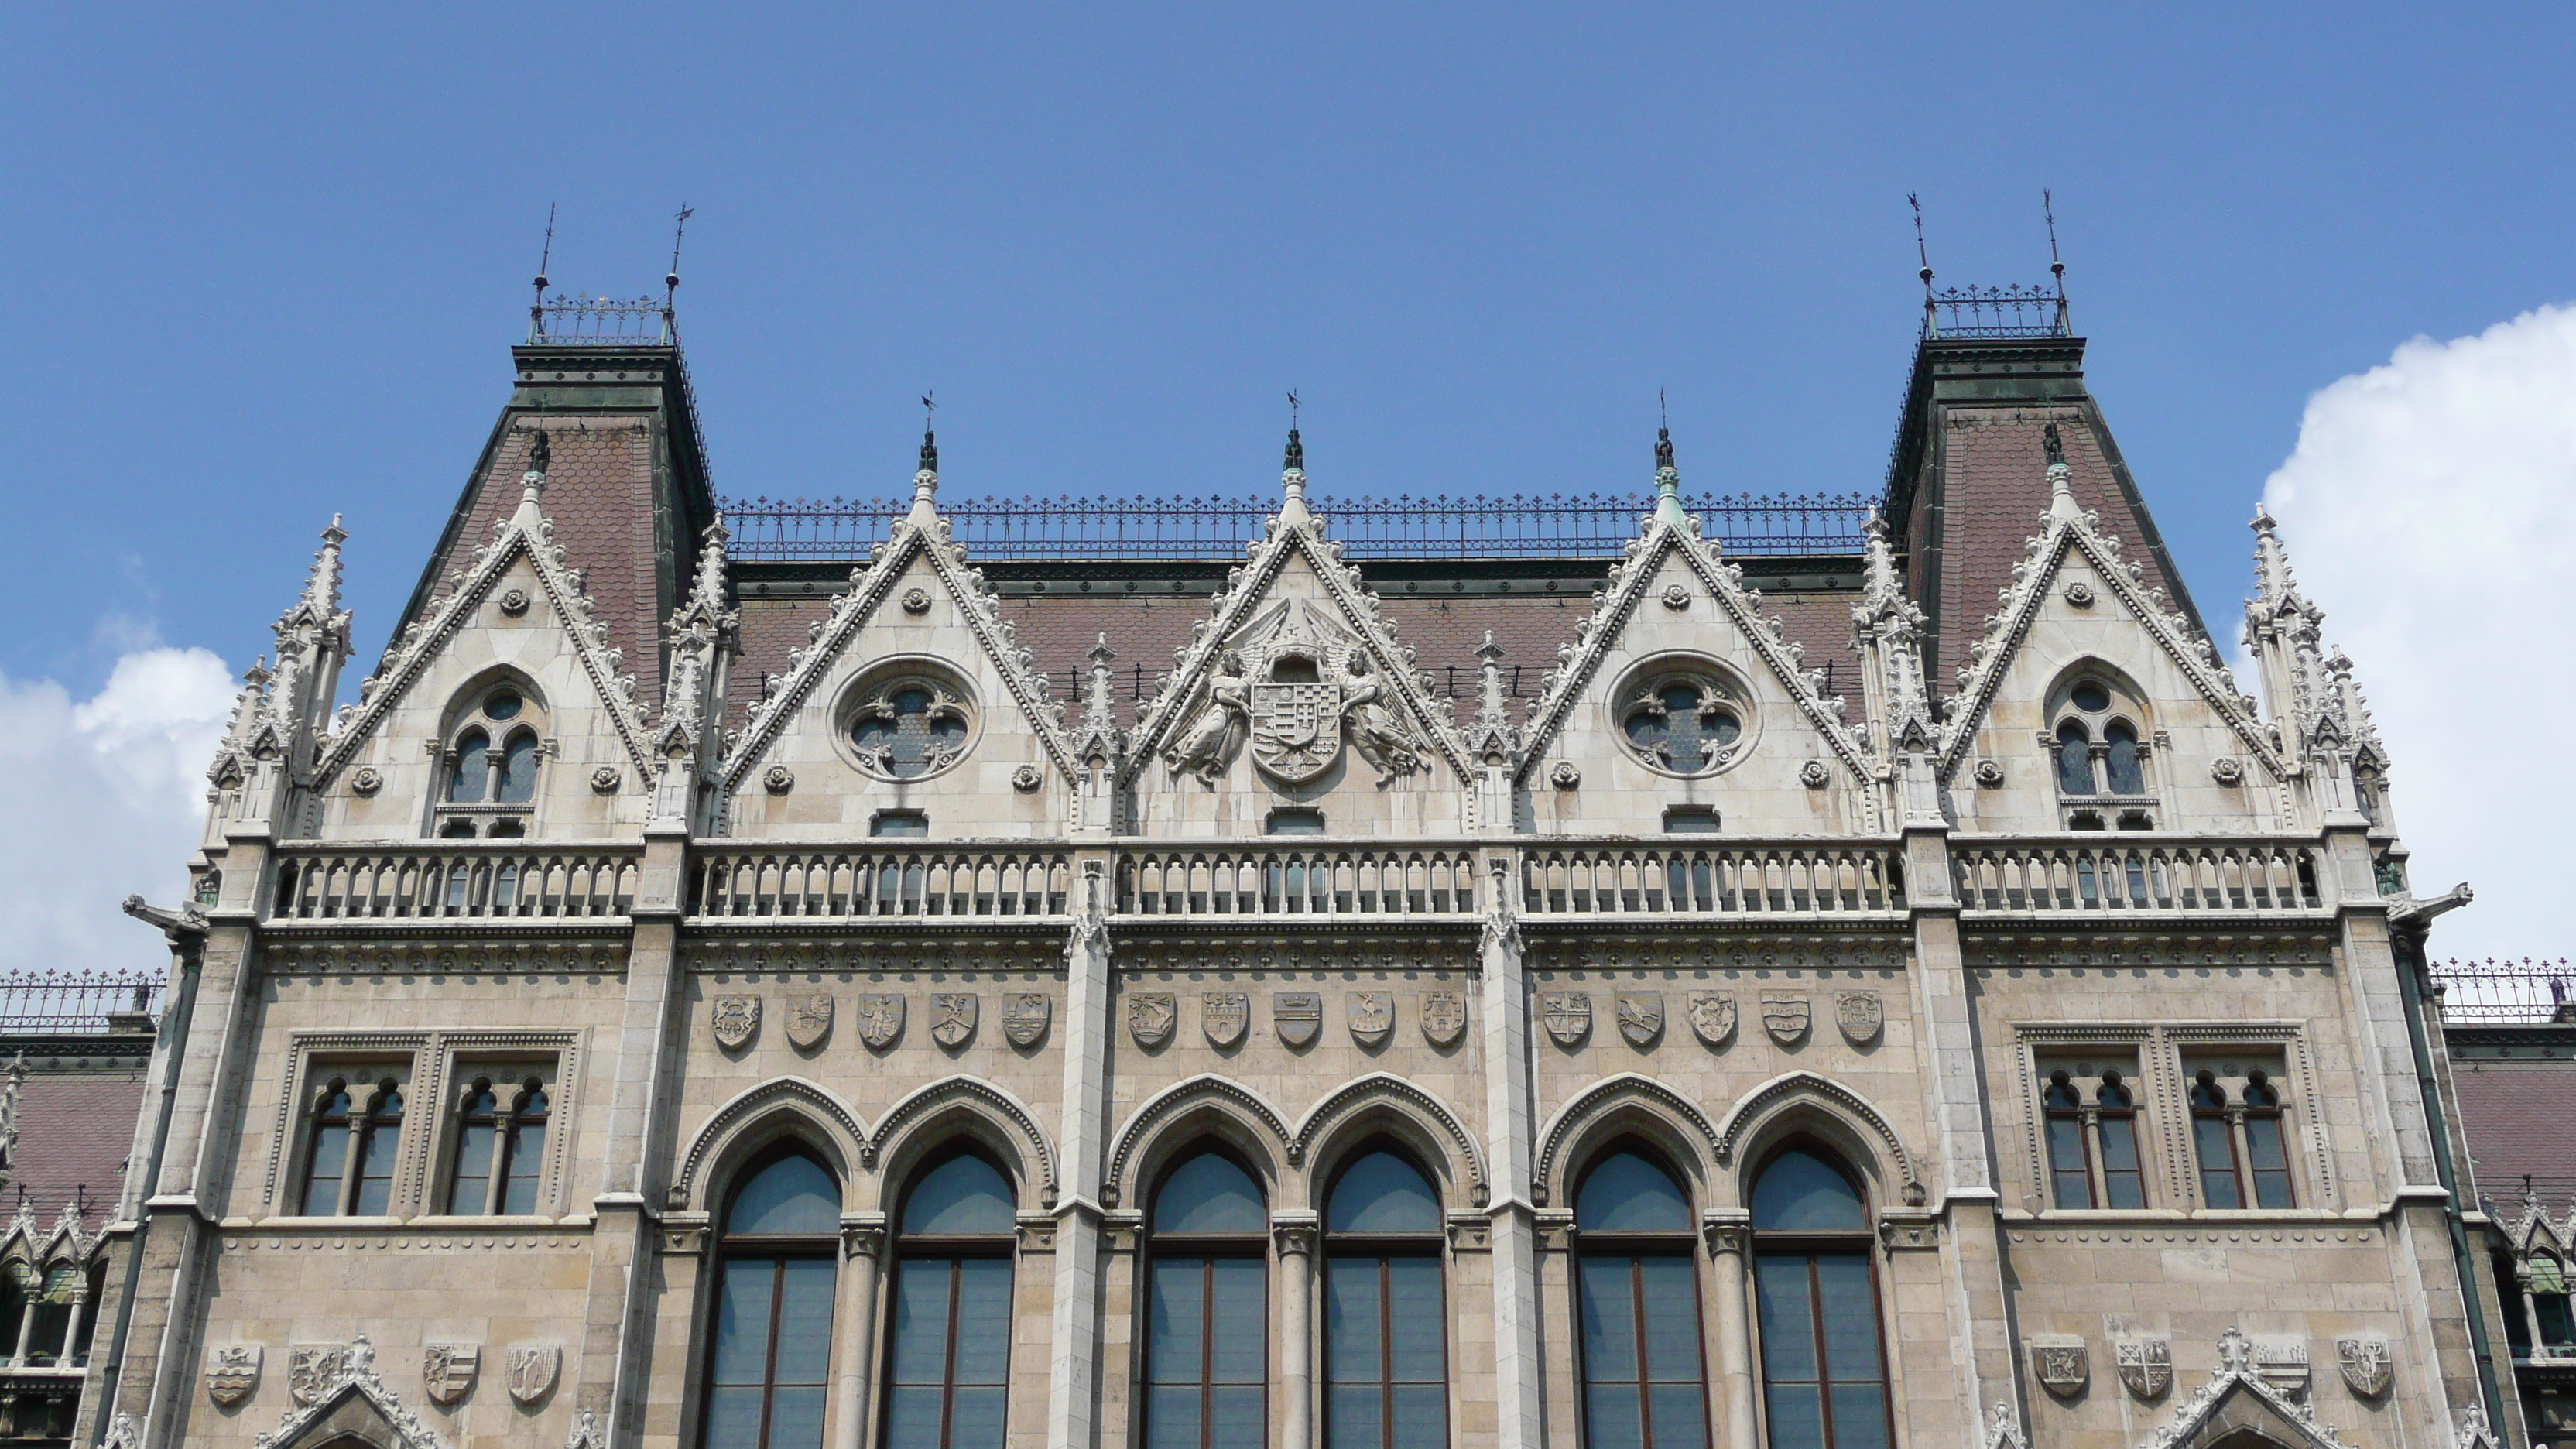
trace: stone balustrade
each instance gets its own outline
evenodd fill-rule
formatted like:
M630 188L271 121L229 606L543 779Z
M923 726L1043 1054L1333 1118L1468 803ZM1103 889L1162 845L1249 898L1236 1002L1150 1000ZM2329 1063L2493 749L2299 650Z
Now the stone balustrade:
M2315 845L2300 842L2243 840L2221 841L2099 835L2084 842L1951 843L1951 861L1960 904L1966 910L2027 913L2179 912L2183 913L2280 914L2323 910Z
M503 841L427 841L411 847L298 846L280 849L270 899L270 920L369 920L402 921L526 919L551 920L625 916L631 907L643 854L641 845L611 844L566 845Z

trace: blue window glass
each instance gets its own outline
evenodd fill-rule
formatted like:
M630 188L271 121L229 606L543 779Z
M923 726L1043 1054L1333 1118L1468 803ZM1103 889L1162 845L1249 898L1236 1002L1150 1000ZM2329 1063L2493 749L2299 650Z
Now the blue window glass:
M2135 795L2145 793L2145 786L2139 755L2138 740L2134 729L2123 722L2113 722L2104 732L2107 747L2106 764L2110 791L2115 794Z
M838 1184L817 1161L790 1154L767 1164L738 1190L725 1216L717 1291L717 1320L709 1351L707 1403L701 1441L705 1449L819 1449L823 1441L838 1252Z
M914 1185L903 1208L890 1301L890 1374L886 1395L885 1449L1002 1449L1012 1323L1013 1252L1016 1244L1014 1201L1004 1175L980 1157L959 1154L925 1173Z
M1709 1433L1693 1224L1687 1199L1671 1177L1636 1153L1618 1153L1593 1166L1577 1194L1577 1311L1587 1445L1592 1449L1704 1449Z
M1865 1205L1856 1187L1838 1168L1812 1153L1792 1149L1772 1159L1753 1186L1755 1296L1770 1443L1774 1449L1885 1449L1892 1444L1892 1419Z
M1267 1442L1267 1208L1250 1176L1229 1160L1210 1152L1175 1168L1156 1195L1150 1220L1144 1414L1146 1449L1265 1449Z
M1327 1201L1324 1296L1326 1437L1329 1449L1437 1449L1446 1444L1446 1304L1441 1264L1444 1241L1437 1201L1424 1175L1394 1153L1376 1150L1345 1168Z
M2090 740L2084 726L2070 719L2058 728L2056 750L2058 787L2063 794L2088 795L2096 793L2090 754Z

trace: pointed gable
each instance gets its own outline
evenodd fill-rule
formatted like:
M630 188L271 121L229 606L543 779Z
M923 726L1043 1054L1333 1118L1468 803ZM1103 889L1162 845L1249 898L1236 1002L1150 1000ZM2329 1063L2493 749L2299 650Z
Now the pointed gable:
M1380 601L1304 501L1303 445L1291 430L1281 507L1229 577L1139 715L1122 776L1144 831L1198 823L1227 832L1258 833L1263 811L1282 803L1321 809L1331 833L1387 824L1390 813L1407 828L1461 829L1474 768L1452 722L1453 709L1400 640ZM1354 799L1338 809L1334 796L1361 790L1383 799L1384 805Z
M1874 816L1871 766L1844 720L1844 700L1823 694L1824 673L1804 667L1805 645L1789 637L1784 620L1763 612L1763 600L1681 506L1668 437L1658 447L1658 503L1572 640L1562 645L1532 713L1516 774L1542 830L1652 831L1662 828L1667 806L1717 808L1727 829L1799 832L1854 827ZM1619 708L1655 675L1705 673L1741 697L1728 702L1745 734L1724 763L1706 771L1660 770L1646 763L1623 736Z
M913 509L850 575L851 587L808 623L806 647L790 652L785 674L772 676L728 746L717 780L731 829L769 833L865 834L884 810L921 811L937 835L1028 834L1061 828L1074 762L1064 731L1064 713L989 588L936 510L936 448L926 435ZM860 712L912 706L876 695L914 679L931 695L918 719L884 718L887 730L930 732L932 751L959 751L922 767L873 755L859 742Z
M534 689L543 712L546 755L535 822L549 834L577 834L626 819L616 802L631 799L653 776L647 716L622 656L539 502L548 475L533 468L524 478L520 504L426 613L398 635L319 749L312 787L322 802L321 833L337 837L390 838L420 834L424 802L436 787L449 719L462 692L508 677Z

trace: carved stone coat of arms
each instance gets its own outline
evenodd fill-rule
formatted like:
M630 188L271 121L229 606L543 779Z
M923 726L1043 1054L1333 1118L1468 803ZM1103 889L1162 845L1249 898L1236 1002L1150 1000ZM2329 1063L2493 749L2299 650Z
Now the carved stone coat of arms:
M1428 991L1421 994L1419 1007L1422 1031L1427 1041L1435 1046L1444 1047L1454 1044L1462 1037L1466 1021L1465 999L1463 993L1456 991Z
M1690 998L1688 1010L1694 1034L1705 1044L1714 1047L1723 1045L1733 1037L1738 1023L1737 1003L1732 996L1716 994L1695 994Z
M1836 1004L1838 1025L1844 1038L1854 1045L1865 1045L1878 1037L1883 1027L1883 1005L1877 992L1854 991L1838 993Z
M1278 992L1273 994L1273 1012L1274 1028L1283 1043L1293 1048L1302 1048L1314 1042L1320 1033L1321 1019L1321 994L1316 992Z
M871 1049L883 1050L901 1035L906 1017L906 997L900 993L861 993L854 1001L854 1016L861 1040Z
M509 1347L509 1389L512 1399L524 1406L543 1398L554 1386L560 1369L561 1347L553 1344L523 1345Z
M1546 992L1541 994L1541 1014L1543 1025L1551 1037L1561 1044L1571 1046L1583 1040L1590 1030L1592 1013L1589 993L1580 992Z
M761 997L749 995L728 995L717 997L710 1012L714 1038L725 1050L737 1050L747 1045L757 1033L761 1014Z
M2151 1400L2161 1397L2172 1385L2171 1343L2164 1337L2136 1337L2115 1339L2114 1346L2116 1372L2127 1391L2140 1400Z
M1172 993L1141 993L1128 998L1126 1017L1132 1038L1140 1047L1159 1047L1171 1036L1177 1017L1177 1002Z
M1005 1036L1015 1046L1024 1048L1033 1046L1045 1037L1051 1023L1051 999L1043 992L1016 992L1005 995L1002 1020Z
M1767 996L1761 997L1761 1009L1766 1032L1781 1045L1792 1045L1804 1038L1809 1029L1811 1018L1810 1004L1805 997Z
M2079 1339L2052 1339L2032 1339L2029 1350L2035 1375L2049 1392L2062 1396L2070 1396L2082 1391L2089 1380L2089 1347Z
M1261 681L1250 684L1251 751L1254 762L1263 772L1287 784L1303 784L1317 778L1337 760L1341 748L1342 690L1337 680L1326 679L1318 681Z
M454 1405L470 1392L479 1374L480 1350L479 1345L448 1343L425 1344L423 1373L425 1389L431 1399L442 1406Z
M973 993L933 993L930 1000L932 1018L931 1035L941 1046L954 1049L963 1045L972 1038L977 1025L979 1009L979 997Z
M299 1406L311 1407L320 1396L347 1376L350 1350L346 1345L326 1344L298 1344L290 1346L289 1369L289 1394Z
M1242 1043L1248 1031L1250 1003L1248 993L1237 991L1215 991L1203 993L1201 1014L1203 1034L1211 1045L1221 1048L1230 1048Z
M1393 993L1385 991L1356 991L1349 993L1346 1002L1346 1019L1353 1038L1363 1045L1376 1045L1388 1039L1394 1025Z
M2353 1336L2336 1339L2338 1367L2352 1393L2365 1398L2376 1398L2387 1391L2393 1379L2393 1352L2388 1340L2374 1336Z
M1659 992L1630 993L1624 992L1616 995L1615 1006L1619 1030L1622 1036L1633 1045L1641 1047L1652 1045L1662 1034L1665 1022L1663 998Z
M786 1033L790 1044L800 1051L810 1051L821 1045L829 1033L834 1015L834 999L828 992L790 996L786 1002Z
M245 1400L256 1390L264 1356L263 1346L256 1344L231 1344L211 1347L207 1353L204 1381L210 1399L218 1406L229 1408Z

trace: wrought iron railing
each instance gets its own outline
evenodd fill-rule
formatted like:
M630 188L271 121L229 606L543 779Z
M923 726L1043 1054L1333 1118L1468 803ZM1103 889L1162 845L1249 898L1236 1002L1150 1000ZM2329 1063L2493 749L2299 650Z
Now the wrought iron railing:
M673 346L677 335L673 310L666 300L556 295L532 306L528 345L602 343L635 346Z
M106 1031L110 1014L159 1012L167 973L151 969L67 969L22 973L0 978L0 1031Z
M2056 337L2072 336L2065 298L2060 290L2044 285L1992 287L1952 287L1928 295L1922 331L1925 337L1978 338Z
M1643 496L1443 497L1310 502L1353 559L1614 558L1634 536L1653 501ZM1274 495L1156 500L1096 498L955 501L940 505L954 536L980 560L1217 560L1238 557L1280 503ZM722 506L734 557L749 560L838 560L860 558L909 510L909 500L785 499L727 499ZM1697 504L1705 531L1731 553L1769 557L1859 554L1869 500L1861 496L1736 496Z
M2446 1023L2576 1023L2576 966L2563 957L2554 963L2544 960L2498 961L2492 958L2482 961L2432 961L2431 976Z

